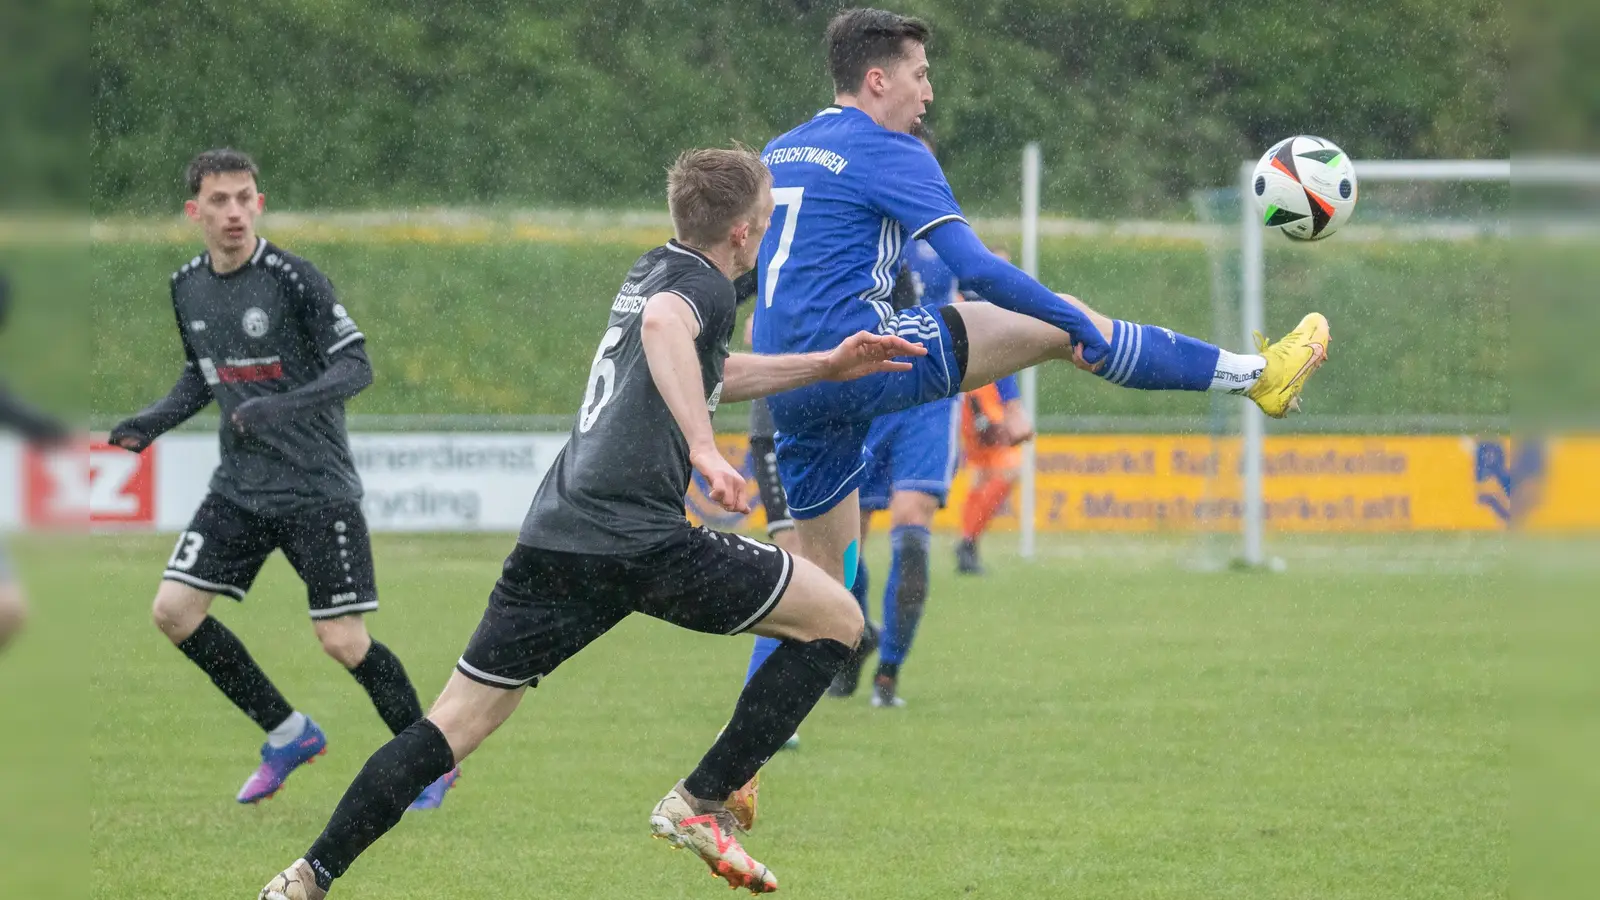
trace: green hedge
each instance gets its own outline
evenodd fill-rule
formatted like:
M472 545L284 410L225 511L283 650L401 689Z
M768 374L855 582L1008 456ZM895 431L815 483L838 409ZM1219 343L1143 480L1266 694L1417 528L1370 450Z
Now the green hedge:
M188 157L207 146L231 143L259 154L276 208L310 209L489 204L631 207L659 205L664 165L682 148L741 140L758 146L830 101L819 35L836 4L801 0L461 0L447 4L397 4L372 0L313 0L225 5L97 0L93 22L93 206L100 212L170 210L182 197L180 173ZM1356 157L1501 157L1507 154L1506 31L1501 4L1487 0L1352 0L1343 3L1110 0L915 0L900 7L932 21L935 100L931 116L952 181L973 212L1015 207L1018 149L1028 139L1045 144L1047 206L1076 216L1113 217L1184 214L1191 187L1231 182L1236 163L1289 133L1312 132L1335 140Z
M360 413L572 414L581 399L585 375L621 277L643 246L518 243L477 245L287 244L326 271L368 337L377 382L350 407ZM1501 242L1373 244L1335 241L1309 247L1273 242L1269 258L1269 325L1276 334L1292 326L1302 312L1319 309L1333 320L1333 361L1319 374L1308 402L1313 413L1367 415L1398 413L1501 415L1507 413L1508 252ZM163 244L102 244L94 254L93 407L101 416L132 412L169 388L180 359L167 289L169 273L194 252L187 246ZM1192 243L1055 238L1042 246L1042 275L1048 285L1075 293L1108 313L1207 336L1214 332L1210 258L1203 247ZM1120 390L1064 366L1045 366L1041 380L1042 413L1068 415L1203 414L1201 398Z

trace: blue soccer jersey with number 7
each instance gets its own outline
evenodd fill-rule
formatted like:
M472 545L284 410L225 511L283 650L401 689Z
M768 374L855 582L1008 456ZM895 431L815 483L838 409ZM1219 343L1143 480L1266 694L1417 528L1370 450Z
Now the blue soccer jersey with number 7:
M794 517L805 520L824 513L858 486L866 461L862 445L873 418L957 393L961 375L946 323L932 310L920 306L897 313L890 299L904 246L945 223L965 220L939 165L919 139L884 128L858 109L831 107L767 145L762 157L773 175L774 214L760 249L753 343L758 353L793 353L829 350L857 331L891 332L928 347L928 356L914 357L912 371L879 374L847 383L824 382L774 396L768 403L777 427L779 468Z
M762 158L772 172L775 211L760 250L753 347L759 353L790 353L830 349L856 330L881 330L894 313L890 298L903 246L940 224L964 218L938 162L922 143L911 135L885 129L858 109L831 107L767 145Z

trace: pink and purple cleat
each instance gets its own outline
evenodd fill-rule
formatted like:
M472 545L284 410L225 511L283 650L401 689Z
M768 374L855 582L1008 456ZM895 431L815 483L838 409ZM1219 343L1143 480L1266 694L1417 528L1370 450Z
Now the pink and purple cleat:
M316 757L327 753L327 737L316 724L308 718L304 729L300 736L284 747L274 748L264 743L261 749L261 764L241 788L236 798L239 803L253 804L272 797L281 789L289 774L302 765L313 762Z
M409 810L428 810L440 808L446 793L460 777L460 768L457 766L428 786L409 807Z

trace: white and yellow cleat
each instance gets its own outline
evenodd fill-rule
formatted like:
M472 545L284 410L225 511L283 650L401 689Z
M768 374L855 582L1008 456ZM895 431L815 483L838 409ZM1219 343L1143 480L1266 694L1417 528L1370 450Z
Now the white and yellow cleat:
M694 803L680 781L656 806L650 817L650 826L654 837L666 840L678 849L687 848L694 850L710 869L712 876L725 879L732 888L746 887L753 895L778 891L778 881L766 866L748 856L736 837L738 826L731 812L722 805L705 805Z
M1269 417L1284 419L1291 410L1298 411L1300 407L1299 397L1308 379L1327 359L1331 335L1328 319L1318 313L1311 313L1304 317L1296 328L1279 341L1270 343L1259 332L1255 335L1259 353L1266 359L1266 366L1256 383L1246 393Z
M305 859L297 859L290 867L277 875L259 892L258 900L325 900L327 893L318 886L311 867Z

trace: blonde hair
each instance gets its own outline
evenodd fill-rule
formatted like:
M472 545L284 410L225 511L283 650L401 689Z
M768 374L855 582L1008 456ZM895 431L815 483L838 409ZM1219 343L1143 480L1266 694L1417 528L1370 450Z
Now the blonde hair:
M754 151L739 144L730 149L695 149L684 151L667 172L668 205L676 236L681 240L696 246L709 246L725 239L728 231L740 218L750 215L759 201L762 189L770 182L770 173Z

